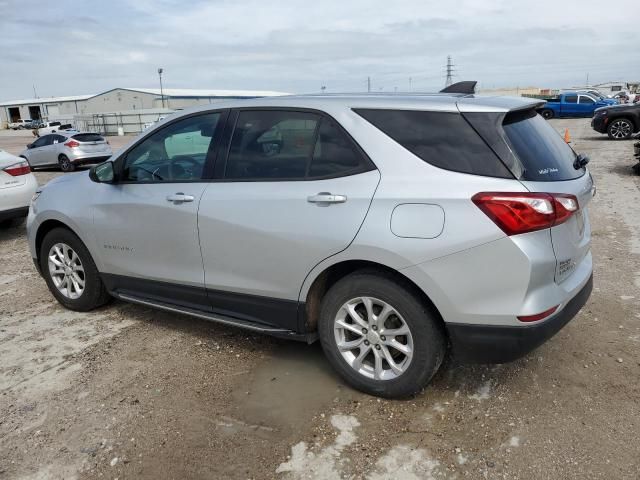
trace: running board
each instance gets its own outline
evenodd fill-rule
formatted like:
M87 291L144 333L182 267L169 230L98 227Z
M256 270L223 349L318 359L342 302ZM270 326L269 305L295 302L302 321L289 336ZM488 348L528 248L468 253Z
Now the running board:
M206 312L180 306L173 305L158 301L122 293L115 291L110 293L115 297L124 301L175 313L188 315L194 317L225 325L244 329L260 333L283 338L308 342L309 340L308 336L300 334L290 330L260 325L255 323L223 315Z

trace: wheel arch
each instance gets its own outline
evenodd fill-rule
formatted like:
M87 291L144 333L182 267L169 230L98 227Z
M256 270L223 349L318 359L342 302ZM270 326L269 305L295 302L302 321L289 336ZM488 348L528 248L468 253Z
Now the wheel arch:
M445 331L445 324L438 308L428 294L411 279L398 270L377 262L369 260L344 260L325 267L311 282L304 282L310 287L305 291L301 291L301 297L304 301L305 309L304 314L305 332L313 332L317 331L317 325L322 299L332 285L346 276L357 271L367 271L396 279L423 301L434 314Z
M79 238L89 252L94 262L100 271L99 261L92 249L90 245L83 236L78 233L78 229L73 227L70 222L67 222L59 218L50 218L43 221L38 225L33 242L38 268L39 268L41 255L40 251L44 237L51 231L56 228L63 228L69 231Z

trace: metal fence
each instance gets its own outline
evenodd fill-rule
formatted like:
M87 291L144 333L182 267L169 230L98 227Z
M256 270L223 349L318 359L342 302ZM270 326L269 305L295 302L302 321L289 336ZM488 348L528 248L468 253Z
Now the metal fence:
M174 112L174 110L166 109L151 109L147 110L131 111L108 113L102 113L79 115L75 115L73 119L74 126L81 131L85 131L99 133L103 135L136 134L141 132L149 125Z

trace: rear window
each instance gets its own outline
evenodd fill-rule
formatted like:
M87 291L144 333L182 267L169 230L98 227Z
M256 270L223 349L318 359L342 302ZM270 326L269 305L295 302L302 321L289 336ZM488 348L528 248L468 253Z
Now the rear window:
M80 142L95 142L104 141L104 139L101 135L92 133L85 133L81 134L77 134L72 136L72 138Z
M49 126L57 126L61 125L61 122L51 122L50 121Z
M519 176L520 180L537 181L561 181L570 180L581 177L585 172L584 168L576 170L573 166L576 156L575 152L571 149L556 130L545 120L533 110L522 112L507 113L503 122L503 128L507 142L521 165L522 172Z
M513 178L512 174L464 118L458 113L401 110L355 109L354 111L419 158L432 165L444 169L469 174L505 178Z

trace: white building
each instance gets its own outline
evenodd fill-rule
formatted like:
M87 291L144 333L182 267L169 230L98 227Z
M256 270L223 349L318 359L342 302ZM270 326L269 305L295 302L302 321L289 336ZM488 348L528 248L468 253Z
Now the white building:
M41 98L0 102L0 128L6 128L8 123L22 119L72 120L77 116L83 116L108 113L115 114L126 114L137 113L141 110L152 110L163 109L172 110L186 108L194 105L212 103L233 99L286 95L282 92L266 91L224 90L163 89L162 95L159 88L115 88L99 94Z

